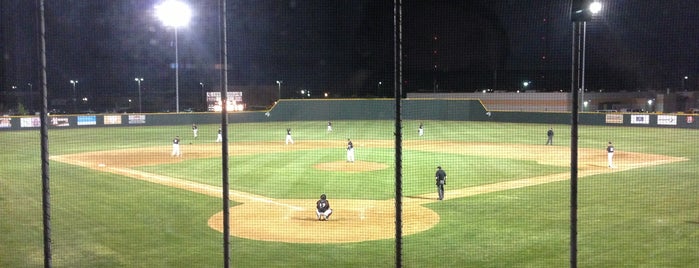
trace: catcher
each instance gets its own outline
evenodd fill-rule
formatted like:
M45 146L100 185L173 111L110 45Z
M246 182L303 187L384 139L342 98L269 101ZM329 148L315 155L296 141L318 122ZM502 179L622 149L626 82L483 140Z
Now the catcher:
M327 199L326 194L321 194L320 198L321 199L317 201L316 206L316 212L318 220L323 220L323 219L327 221L332 214L332 210L330 207L329 201Z

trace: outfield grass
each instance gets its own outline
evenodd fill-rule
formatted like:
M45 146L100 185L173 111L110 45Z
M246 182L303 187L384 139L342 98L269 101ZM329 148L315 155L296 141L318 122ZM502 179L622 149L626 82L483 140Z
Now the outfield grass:
M586 177L580 181L579 206L579 267L696 267L699 263L699 163L696 130L653 128L581 126L579 147L604 149L610 139L618 150L686 157L688 161ZM207 218L221 210L221 201L217 198L51 161L53 260L56 267L221 267L222 257L222 234L206 226ZM434 229L404 237L404 266L409 267L566 267L569 263L569 182L559 182L426 204L441 216ZM332 191L331 198L384 200L393 198L394 153L393 149L357 147L357 156L366 161L385 163L390 168L362 173L325 172L311 168L314 163L344 157L344 148L268 153L231 157L231 189L276 198L317 198L317 193ZM0 132L0 168L0 267L42 267L41 176L38 131ZM267 242L231 237L233 267L391 267L394 263L393 239L343 244L302 244ZM547 174L567 172L567 168L541 165L530 161L405 150L404 155L404 194L408 196L434 192L433 177L435 164L443 165L450 178L447 188L468 187ZM50 130L50 155L170 145L173 136L180 135L184 144L214 143L217 125L201 125L198 140L192 140L190 126L99 128ZM425 121L425 137L416 136L418 121L404 121L404 140L483 142L543 145L546 141L546 130L552 126L556 132L555 145L570 146L570 126L471 122ZM297 143L319 140L389 140L393 138L393 121L333 121L334 133L325 133L326 121L241 124L230 124L230 141L284 141L285 129L291 127ZM220 158L187 159L183 163L138 167L141 170L216 186L221 186Z

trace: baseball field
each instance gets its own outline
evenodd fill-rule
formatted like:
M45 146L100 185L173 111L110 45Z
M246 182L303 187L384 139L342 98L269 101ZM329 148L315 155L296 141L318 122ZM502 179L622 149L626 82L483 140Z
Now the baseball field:
M568 267L570 258L570 126L482 122L424 121L425 136L417 136L418 121L403 121L403 263L405 267ZM333 121L333 132L326 132L326 121L304 121L230 124L229 131L231 210L231 265L235 267L392 267L395 262L395 178L394 121ZM221 143L215 142L218 125L199 125L199 138L193 139L190 125L174 126L111 127L51 130L49 135L53 265L57 267L219 267L223 264ZM595 126L580 126L579 148L578 267L696 267L699 263L699 131L685 129ZM39 267L43 265L40 150L39 131L0 131L0 267ZM317 221L314 202L325 192L334 211L329 221ZM445 201L438 201L433 175L438 164L448 173ZM615 144L614 169L607 168L606 142ZM354 142L356 163L345 162L347 138ZM182 157L171 157L172 137L180 135ZM546 146L546 130L555 129L554 146ZM292 129L294 144L284 144L287 127Z

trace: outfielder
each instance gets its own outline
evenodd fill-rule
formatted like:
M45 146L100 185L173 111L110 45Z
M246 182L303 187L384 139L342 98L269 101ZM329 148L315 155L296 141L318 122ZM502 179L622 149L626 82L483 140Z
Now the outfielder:
M196 124L192 124L192 128L193 136L195 139L198 137L198 126L197 128Z
M175 157L181 157L181 155L179 143L180 141L179 136L176 136L172 141L172 151L171 156Z
M218 132L216 142L222 142L222 129L220 128L219 127Z
M421 122L418 129L418 134L419 136L423 136L424 134L423 123Z
M349 139L348 138L347 151L347 162L353 163L355 159L354 156L354 149L352 141Z
M316 213L318 220L322 220L323 219L327 221L332 214L332 210L330 207L329 201L327 199L325 194L321 194L320 198L321 199L317 201L316 206Z
M331 132L333 131L332 126L332 125L331 121L328 121L327 128L327 132Z
M294 142L291 135L291 128L287 128L286 132L287 131L285 143L287 146L289 143L294 144Z

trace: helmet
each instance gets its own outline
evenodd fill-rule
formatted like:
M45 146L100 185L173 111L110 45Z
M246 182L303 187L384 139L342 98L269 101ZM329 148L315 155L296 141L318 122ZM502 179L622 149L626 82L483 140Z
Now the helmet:
M326 200L326 194L321 194L320 198L324 200L325 198Z

